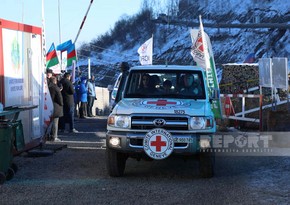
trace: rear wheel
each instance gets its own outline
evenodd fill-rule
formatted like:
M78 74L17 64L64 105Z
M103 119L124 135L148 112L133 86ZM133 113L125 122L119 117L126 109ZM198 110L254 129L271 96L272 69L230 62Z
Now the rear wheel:
M214 152L208 152L204 151L199 154L199 168L201 177L206 178L210 178L214 176L215 157L215 156Z
M14 163L12 163L11 167L15 173L18 171L18 166Z
M108 174L113 177L118 177L123 176L125 168L127 158L128 158L126 154L118 152L118 151L111 149L107 147L106 150L106 162Z
M0 172L0 185L4 184L4 183L6 180L6 174L5 176L4 172Z

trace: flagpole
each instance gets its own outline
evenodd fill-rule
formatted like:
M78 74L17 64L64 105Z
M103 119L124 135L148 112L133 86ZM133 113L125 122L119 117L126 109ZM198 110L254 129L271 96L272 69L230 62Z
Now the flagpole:
M45 32L45 25L44 10L44 0L42 0L42 53L43 51L42 55L42 59L44 60L42 60L44 68L43 70L46 70L46 47Z
M210 65L208 60L209 58L208 48L204 32L204 30L202 22L201 15L199 15L200 25L201 32L204 49L205 53L204 51L205 58L206 60L205 61L206 69L210 69Z
M206 72L207 84L209 83L208 80L208 71L210 68L209 56L207 43L206 40L204 33L203 25L202 22L201 15L199 15L200 27L202 39L202 41L204 52L205 66Z
M75 44L81 31L86 19L88 13L93 2L93 0L91 0L90 3L90 4L87 10L82 22L76 37L74 41L74 45Z
M41 83L40 88L41 86L42 95L40 98L40 103L41 108L44 108L44 99L46 99L45 96L45 86L46 78L44 74L45 71L46 73L46 55L45 38L45 29L44 12L44 0L42 0L42 58L43 70L41 73L41 78L43 83ZM44 119L44 113L43 109L40 109L39 116L40 119ZM39 123L41 128L45 127L44 126L44 120L40 120L40 122ZM45 129L41 129L41 135L44 135L44 130Z
M61 44L61 23L60 8L60 0L58 0L58 19L59 23L58 21L59 27L59 44ZM60 62L59 63L60 69L62 72L62 52L60 52Z
M153 64L153 32L152 35L152 46L151 50L152 56L152 66Z
M58 0L58 19L59 23L58 21L59 27L59 44L61 44L61 23L60 8L60 0Z
M22 1L22 9L21 7L22 11L22 20L21 18L23 24L24 22L24 5L23 0ZM43 1L42 4L43 5ZM42 6L42 7L43 7L44 6Z

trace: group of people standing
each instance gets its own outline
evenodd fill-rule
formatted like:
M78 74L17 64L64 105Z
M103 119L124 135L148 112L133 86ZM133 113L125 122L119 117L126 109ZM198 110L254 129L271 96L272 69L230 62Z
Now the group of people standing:
M96 97L94 81L94 75L87 83L85 77L81 78L80 82L75 87L71 80L71 73L65 73L62 78L58 81L57 77L52 75L52 70L47 70L47 80L48 86L53 103L54 108L52 118L53 118L52 125L51 135L52 141L61 141L58 137L58 132L64 132L66 124L69 124L69 133L78 133L74 126L75 107L79 106L79 112L80 118L84 118L86 116L93 117L92 112L92 108Z
M92 110L94 103L95 99L96 101L95 85L94 83L95 79L93 75L87 82L87 78L83 77L81 79L76 85L75 88L75 96L74 96L76 107L76 115L78 110L79 118L94 117Z

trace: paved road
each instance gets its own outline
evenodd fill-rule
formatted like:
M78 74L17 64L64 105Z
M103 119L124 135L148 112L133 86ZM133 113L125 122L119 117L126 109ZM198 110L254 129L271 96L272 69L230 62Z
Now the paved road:
M154 162L128 160L124 178L112 178L107 175L105 165L105 153L104 146L106 118L97 118L78 120L75 125L80 132L72 135L66 134L59 137L64 141L58 143L46 144L55 148L60 145L68 146L56 151L51 155L44 157L31 157L26 153L14 158L14 162L18 165L19 169L14 178L0 187L0 204L81 204L289 204L290 194L290 157L216 157L216 177L209 179L199 178L197 161L193 160L184 161L178 158L170 158L162 161Z

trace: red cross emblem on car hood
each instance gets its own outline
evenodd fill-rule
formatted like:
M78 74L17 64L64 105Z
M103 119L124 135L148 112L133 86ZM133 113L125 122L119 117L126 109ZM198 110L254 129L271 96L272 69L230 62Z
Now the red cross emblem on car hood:
M161 106L172 105L178 104L177 103L172 101L172 102L165 100L159 100L155 101L148 101L147 104L153 104L157 106Z

